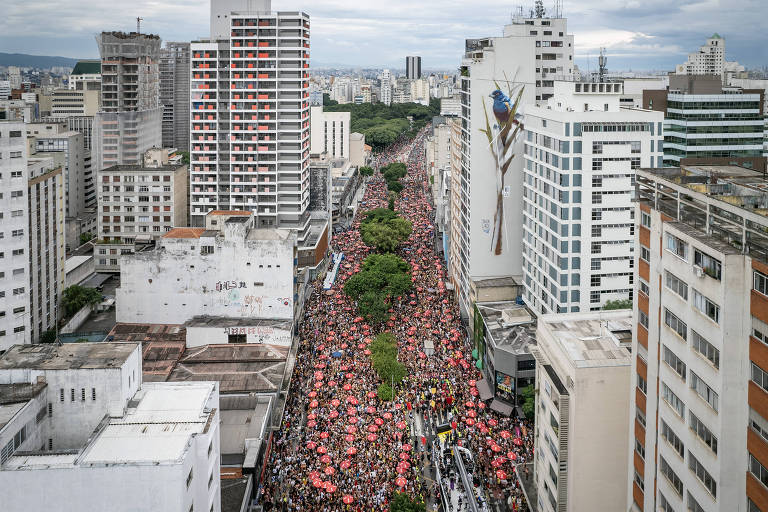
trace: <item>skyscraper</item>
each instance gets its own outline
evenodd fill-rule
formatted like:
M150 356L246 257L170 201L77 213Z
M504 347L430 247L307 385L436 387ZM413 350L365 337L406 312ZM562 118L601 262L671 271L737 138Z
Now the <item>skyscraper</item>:
M109 166L121 164L138 165L145 150L162 145L161 129L162 109L159 100L159 55L161 40L157 35L116 32L104 32L97 38L102 64L101 107L94 120L93 146L95 166L97 171Z
M190 57L190 42L166 42L166 46L160 52L160 101L163 107L162 128L162 147L189 150L189 99L190 83L189 79Z
M382 72L381 79L380 92L380 96L379 100L384 104L388 106L392 103L392 80L390 70L386 69Z
M421 56L406 56L406 78L410 80L420 79L422 75L421 68Z

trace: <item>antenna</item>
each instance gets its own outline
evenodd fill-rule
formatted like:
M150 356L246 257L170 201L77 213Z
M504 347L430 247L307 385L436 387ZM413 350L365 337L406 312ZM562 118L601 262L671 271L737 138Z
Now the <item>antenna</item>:
M563 0L555 0L554 5L554 18L562 18L563 16Z
M605 54L606 47L600 47L600 54L598 60L599 65L598 78L600 83L604 82L605 77L607 70L607 57Z
M141 17L137 17L136 19L137 27L136 32L140 34L141 33L140 30L141 21L143 21L143 18Z
M546 11L543 5L543 0L535 0L535 17L537 18L541 18L545 17L546 13Z

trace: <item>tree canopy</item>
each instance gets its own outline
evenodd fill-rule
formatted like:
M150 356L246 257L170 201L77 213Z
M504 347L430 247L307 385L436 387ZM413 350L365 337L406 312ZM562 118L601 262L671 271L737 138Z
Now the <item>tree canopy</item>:
M401 492L396 492L393 497L390 503L390 512L426 512L426 506L423 501L420 501L415 498L411 498L408 494Z
M615 300L611 301L611 300L607 301L603 307L603 310L611 310L628 309L632 308L633 304L631 299L627 299L623 300Z
M398 194L402 191L403 187L399 180L407 175L407 165L401 162L394 162L381 168L380 171L386 182L389 191Z
M61 302L65 317L70 318L81 309L87 305L94 305L99 303L102 299L102 294L97 290L76 285L73 285L63 290Z
M344 292L355 301L361 314L371 321L382 322L388 318L388 310L391 299L402 295L411 289L412 285L409 264L397 256L390 254L371 254L364 261L360 271L348 279L344 285Z
M389 253L394 252L398 245L407 239L410 235L412 231L412 223L406 219L400 217L392 210L384 208L380 208L366 212L366 217L362 222L360 227L361 239L368 246L379 252Z
M521 389L521 395L524 401L522 406L522 410L524 414L527 418L532 420L535 415L535 390L533 385L529 385Z
M374 172L374 168L367 166L361 166L359 170L361 176L368 177L373 176Z

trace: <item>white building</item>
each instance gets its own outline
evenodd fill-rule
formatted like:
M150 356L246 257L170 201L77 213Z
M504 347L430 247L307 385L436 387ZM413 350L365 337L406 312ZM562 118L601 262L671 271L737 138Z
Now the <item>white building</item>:
M206 228L176 228L165 234L157 243L157 249L123 257L121 265L121 285L117 292L117 322L124 323L182 324L196 316L203 315L211 317L288 320L294 319L294 278L296 274L296 236L291 230L257 229L255 217L251 212L229 211L213 211L206 216Z
M94 168L98 171L112 165L139 165L144 152L151 148L162 146L162 107L159 100L159 56L161 41L157 35L116 32L102 32L97 38L101 60L101 99L100 110L94 118L93 135Z
M9 80L0 80L0 100L6 100L10 98L11 94L11 88Z
M626 508L627 490L617 482L626 480L628 459L627 447L629 438L629 397L627 393L631 378L632 357L627 348L631 340L631 310L623 310L596 314L542 315L538 320L536 336L537 348L533 350L536 360L536 430L534 463L538 503L531 508L539 512L620 511Z
M309 200L309 16L304 13L271 11L271 0L211 1L211 39L192 42L191 101L191 179L193 188L201 188L191 193L191 226L204 226L206 214L212 210L253 210L258 228L291 228L299 231L299 243L308 243L310 217L305 213Z
M570 80L574 75L573 48L574 36L567 33L567 18L559 17L529 17L515 16L512 23L504 26L504 37L531 38L535 40L535 74L536 100L546 100L554 94L554 81L559 80Z
M410 101L428 106L430 101L430 89L428 81L425 79L421 78L410 81Z
M392 104L392 90L393 86L392 81L392 77L389 69L385 69L382 73L381 77L380 86L380 101L388 106Z
M8 66L8 77L10 84L11 89L20 89L22 82L21 70L16 66Z
M0 260L0 323L0 351L8 349L11 345L31 343L29 281L30 277L29 240L30 213L28 199L27 147L26 130L24 122L0 122L0 177L3 189L0 193L0 213L2 214L0 252L2 256Z
M143 510L164 510L186 512L190 510L220 511L219 416L218 384L214 382L168 383L141 383L141 346L133 343L82 343L84 344L15 346L0 358L0 415L6 420L0 426L0 442L3 448L0 458L0 488L16 490L3 499L3 511L43 510L54 502L57 510L70 511L105 509L124 511ZM47 482L45 492L34 492L41 480Z
M630 415L631 427L627 511L688 510L712 512L765 510L768 505L768 334L768 215L768 184L763 173L735 166L683 164L682 168L642 169L637 173L637 279L632 353L637 355L632 368Z
M38 342L45 331L55 328L57 319L62 316L59 310L59 304L65 284L66 251L65 246L65 200L64 173L61 165L55 164L51 158L40 158L34 155L28 159L27 172L27 195L29 207L28 246L27 252L30 263L29 288L29 308L31 341Z
M70 74L68 82L68 89L78 91L101 91L101 60L82 60L77 62Z
M662 167L662 112L619 107L622 83L555 82L553 97L545 104L526 107L525 126L523 217L523 269L526 304L538 313L584 312L601 309L607 301L632 299L634 266L633 244L634 226L632 202L635 172L641 167Z
M313 106L310 110L310 125L311 135L310 154L317 154L326 153L331 159L350 159L350 134L351 112L324 112L322 106Z
M730 78L740 78L745 70L744 66L739 65L738 62L730 62L725 60L726 56L726 46L725 39L716 33L713 36L707 39L705 45L701 46L697 52L689 54L686 62L676 66L676 74L683 75L715 75L721 77L723 84L727 84Z
M458 243L451 243L451 251L456 253L456 264L450 270L463 315L468 315L471 310L470 289L472 280L499 277L522 276L521 240L522 236L522 191L523 187L522 130L518 132L511 151L496 158L499 127L492 110L494 100L490 96L499 84L512 103L522 89L521 103L525 105L534 102L535 90L529 85L535 82L535 39L528 37L499 37L466 41L466 51L462 64L460 82L462 115L460 119L461 135L457 138L460 168L452 171L452 184L461 193L452 220ZM502 175L503 163L509 160L512 151L516 155ZM490 142L488 134L481 132L487 126L491 129ZM510 130L509 138L516 132Z

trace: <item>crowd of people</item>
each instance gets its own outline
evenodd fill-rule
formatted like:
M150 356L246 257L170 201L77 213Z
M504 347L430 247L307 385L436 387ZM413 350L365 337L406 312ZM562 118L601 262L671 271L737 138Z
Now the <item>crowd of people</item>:
M433 424L444 420L453 427L453 440L473 452L476 464L475 479L493 496L519 511L524 499L513 473L515 465L532 460L532 433L528 422L501 416L480 399L476 383L483 377L474 364L454 298L445 288L446 271L435 251L434 213L424 155L425 129L412 140L401 139L376 158L375 169L399 160L408 163L408 175L400 181L405 185L395 202L395 211L413 223L412 235L399 249L397 254L410 264L413 286L411 293L392 302L389 320L382 325L369 325L357 312L354 304L342 291L344 281L357 271L371 250L361 241L358 227L365 210L387 207L387 186L379 175L370 179L351 229L333 236L332 249L345 255L334 288L323 292L321 278L305 306L305 314L300 330L300 344L280 432L276 433L262 486L262 502L267 510L316 511L386 511L395 492L402 492L417 500L427 501L438 488L425 480L424 459L417 453L429 440L413 435L414 412ZM368 346L379 332L389 332L397 338L399 359L407 368L407 375L397 387L394 400L384 402L376 395L380 382L371 364Z

